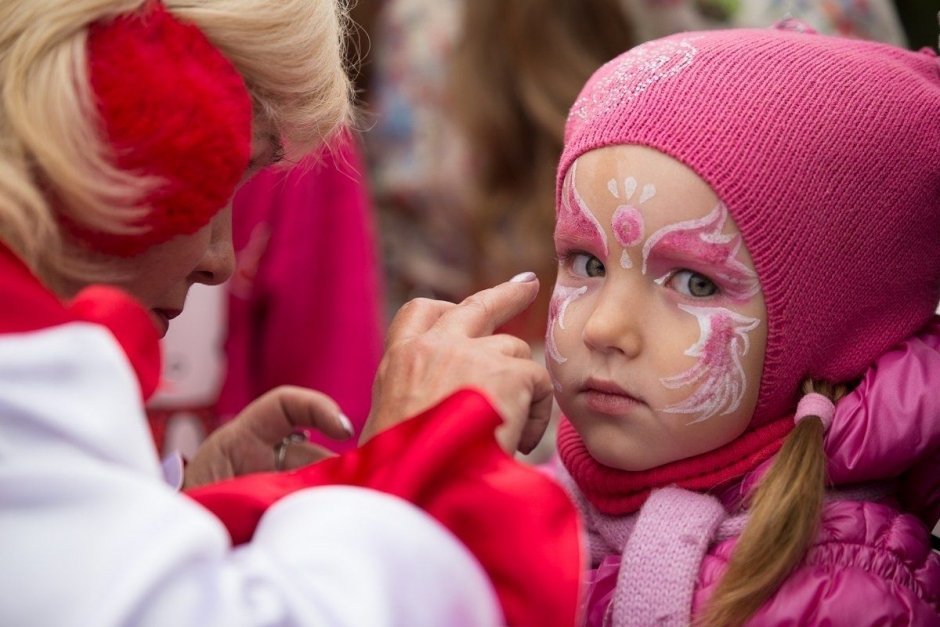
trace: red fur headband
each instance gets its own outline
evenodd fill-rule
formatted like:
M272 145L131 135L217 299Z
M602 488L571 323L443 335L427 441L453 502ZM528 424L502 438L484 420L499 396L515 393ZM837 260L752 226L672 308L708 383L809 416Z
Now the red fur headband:
M103 253L125 256L135 255L176 235L194 233L208 223L214 215L228 203L247 166L250 157L252 109L251 100L240 74L197 27L180 22L156 1L140 12L93 24L89 29L88 46L90 78L106 141L113 151L115 165L125 171L162 181L141 203L152 210L134 225L146 226L143 234L121 235L84 231L77 233L86 244Z

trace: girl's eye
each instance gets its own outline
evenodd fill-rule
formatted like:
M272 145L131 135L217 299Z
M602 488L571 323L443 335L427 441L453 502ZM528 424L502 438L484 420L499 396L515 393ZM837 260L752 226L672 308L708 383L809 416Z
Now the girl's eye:
M696 298L702 298L712 296L718 292L718 288L712 280L701 274L688 270L678 270L666 281L666 285L676 290L684 295Z
M576 275L591 278L601 277L605 276L605 268L602 262L595 256L584 253L575 253L570 256L571 271Z

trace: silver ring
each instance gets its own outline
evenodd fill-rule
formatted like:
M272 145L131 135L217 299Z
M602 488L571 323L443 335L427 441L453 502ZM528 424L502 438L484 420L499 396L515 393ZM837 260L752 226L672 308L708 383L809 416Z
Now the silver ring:
M280 471L284 470L284 466L286 459L287 450L290 444L298 442L307 442L307 437L302 433L292 433L285 437L274 447L275 461L275 470Z

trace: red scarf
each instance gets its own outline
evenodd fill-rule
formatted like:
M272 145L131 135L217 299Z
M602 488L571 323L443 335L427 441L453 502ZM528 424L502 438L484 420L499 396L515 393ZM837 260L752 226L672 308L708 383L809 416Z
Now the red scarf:
M743 476L776 453L793 427L793 416L786 416L747 431L732 442L712 451L643 471L627 471L615 469L601 464L590 455L578 433L566 418L562 417L557 440L561 460L589 502L601 513L611 515L625 515L639 510L653 489L673 485L693 491L707 491L729 481Z

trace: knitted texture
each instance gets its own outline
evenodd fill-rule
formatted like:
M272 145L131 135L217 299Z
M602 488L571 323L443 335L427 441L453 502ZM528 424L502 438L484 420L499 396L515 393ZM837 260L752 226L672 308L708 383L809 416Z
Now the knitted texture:
M621 515L637 511L654 489L673 485L689 490L706 491L743 476L777 453L795 423L789 415L779 419L750 430L724 446L712 451L643 471L624 471L602 465L591 456L573 425L565 417L559 425L557 444L561 459L569 473L577 480L579 488L592 505L602 514Z
M558 190L572 162L585 152L608 145L635 144L650 146L684 163L705 180L728 207L752 257L766 298L768 334L765 363L754 421L759 425L794 410L800 382L806 375L837 382L857 378L876 357L923 326L934 312L940 293L940 59L931 51L916 53L877 43L769 29L686 33L643 44L606 64L589 80L570 112L557 179Z
M101 252L125 256L136 254L175 235L193 233L208 223L213 216L228 203L247 166L251 147L251 99L240 75L223 55L213 47L197 27L179 22L159 3L153 2L142 13L126 15L90 26L87 45L91 83L106 140L112 150L114 164L124 171L155 181L155 186L139 204L152 209L143 219L132 223L140 233L114 234L75 229L80 239Z
M647 625L682 626L689 624L692 608L692 596L702 560L716 530L727 515L721 503L713 497L675 488L666 488L654 492L640 514L632 534L623 552L617 587L613 600L613 626Z

